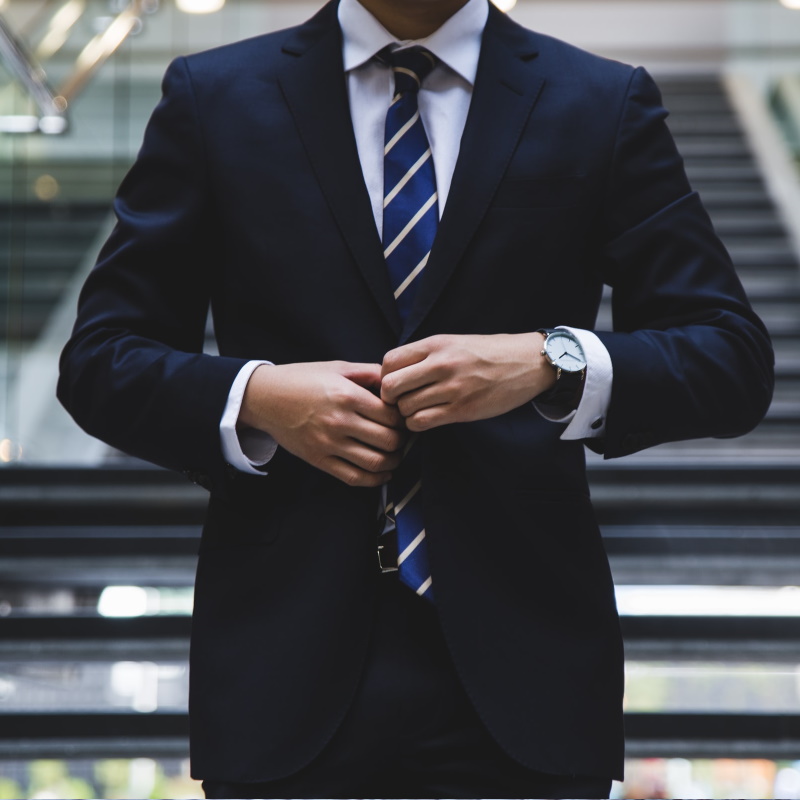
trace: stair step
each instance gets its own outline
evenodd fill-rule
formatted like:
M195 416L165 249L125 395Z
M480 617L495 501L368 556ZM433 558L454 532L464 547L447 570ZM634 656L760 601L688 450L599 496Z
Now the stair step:
M718 526L728 524L744 526L795 526L800 516L800 458L779 460L779 452L771 448L750 462L733 448L737 440L711 440L705 443L709 454L701 460L690 455L689 443L683 448L667 444L618 460L605 461L594 454L588 460L592 500L602 529L610 525L650 525L657 521L659 525Z
M778 375L778 369L776 364L776 382L774 396L774 400L797 402L800 402L800 375L796 372L782 372Z
M767 298L753 298L753 305L758 314L764 318L765 323L769 327L770 324L786 325L795 324L800 324L800 315L797 304L793 299L780 296L772 296Z
M18 221L26 225L44 221L72 221L91 220L99 223L103 221L111 211L111 202L108 198L101 201L81 201L44 203L40 202L11 202L0 200L0 219L14 224Z
M682 97L695 97L699 96L717 99L726 99L720 80L715 74L706 76L698 76L676 77L666 76L658 81L658 85L665 94L678 94Z
M796 267L798 263L798 258L788 240L775 238L751 239L740 238L726 242L727 247L733 261L738 267L778 267L783 266Z
M3 469L0 485L0 505L3 509L3 525L58 525L69 519L71 525L127 524L132 525L202 524L208 499L206 491L192 484L183 476L153 467L135 459L130 459L136 468L121 469L105 468L101 470L83 469Z
M23 314L34 313L49 313L62 294L64 287L64 280L33 284L26 280L25 285L19 288L0 285L0 304L12 304L23 307L19 309Z
M774 397L764 422L768 424L771 422L782 423L790 422L798 424L797 442L797 446L800 447L800 399L795 393L794 397L788 397L780 396ZM800 491L800 485L797 490Z
M788 342L789 348L785 347L784 343L776 342L774 347L775 351L775 365L776 375L778 375L783 379L791 379L800 378L800 348L796 343Z
M665 89L662 85L662 94L664 106L670 113L671 118L688 114L702 114L706 115L717 114L727 117L731 112L731 106L727 98L713 95L699 95L695 96L689 95L681 95L669 89Z
M76 249L68 248L54 248L50 251L38 245L35 249L21 248L19 252L11 255L11 265L13 269L24 269L26 280L29 273L33 274L40 271L57 270L62 272L65 276L70 274L71 270L80 263L85 255L85 248ZM0 269L0 275L7 274L6 269Z
M742 137L742 130L738 118L732 113L717 113L711 114L697 113L695 114L672 114L668 120L668 126L674 137L692 137L700 135L705 135L717 137L725 137L729 136Z
M709 575L713 575L716 584L727 586L785 586L794 584L800 565L800 529L796 526L742 526L735 523L704 527L664 525L608 525L603 528L602 533L615 581L619 585L705 585Z
M32 202L11 205L7 202L0 202L0 249L8 254L0 263L0 327L6 340L34 341L48 320L76 269L83 261L89 248L109 215L110 201L106 199L101 202ZM0 169L0 176L7 173Z
M739 270L739 276L749 297L753 301L758 300L768 302L774 299L790 300L796 303L800 303L800 271L789 268L778 268L780 272L764 268L761 275L762 270Z
M704 157L700 159L687 158L684 153L684 161L686 172L691 184L699 191L698 184L710 182L717 183L726 190L738 190L738 184L746 183L755 184L751 189L764 185L760 171L751 161L744 159L737 161L714 161Z
M29 220L19 223L10 222L4 219L0 221L0 246L5 248L12 239L23 239L27 241L37 241L46 245L52 242L54 246L65 242L69 243L76 242L87 243L91 242L105 218L88 215L80 218L63 220L42 218Z
M706 208L712 215L717 211L742 210L761 210L774 208L773 203L762 184L756 182L745 184L732 184L728 186L721 182L712 182L691 180L692 188L698 192Z
M5 558L25 556L66 557L139 557L155 553L161 556L196 556L199 543L201 526L181 524L165 525L110 524L102 525L75 525L66 523L46 525L0 525L0 545Z
M730 160L734 159L748 163L752 158L752 153L746 141L741 136L709 137L688 137L680 136L675 138L679 149L686 162L696 159L709 159L712 164L716 161L726 159Z
M734 238L760 236L771 238L786 237L786 230L784 224L774 213L768 210L764 211L755 210L747 211L738 211L715 211L712 215L712 221L718 234L722 237L730 237Z
M625 457L625 463L632 468L664 470L671 467L686 470L693 467L746 464L755 469L777 466L800 467L800 445L796 423L764 423L743 437L720 439L703 439L663 444ZM682 523L705 524L719 524L722 519L737 519L744 524L745 520L738 516L747 512L739 506L728 506L710 501L701 518L695 516L695 506L688 506L682 510L655 505L650 510L649 514L642 509L641 520L663 520L676 516ZM767 497L753 506L750 521L754 520L760 524L769 520L771 524L796 522L798 510L788 514L775 497ZM587 453L587 461L594 462L594 458ZM797 489L794 485L790 491L797 496Z

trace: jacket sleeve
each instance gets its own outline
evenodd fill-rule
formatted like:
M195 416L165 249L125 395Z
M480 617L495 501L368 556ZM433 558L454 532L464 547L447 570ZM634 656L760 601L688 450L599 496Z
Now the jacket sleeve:
M61 356L58 397L83 430L130 454L195 476L199 483L209 484L208 476L221 474L225 468L220 445L219 426L231 384L246 360L202 354L202 349L214 271L219 267L222 244L217 225L201 125L186 62L181 58L171 65L164 78L163 97L150 120L139 156L121 186L115 201L116 225L82 291L75 329Z
M659 91L644 69L633 72L619 124L614 155L610 166L602 222L604 281L612 287L614 332L597 332L612 358L614 379L604 438L600 443L586 442L610 459L664 442L701 437L727 437L743 434L759 423L770 404L773 386L773 355L766 328L750 306L729 257L696 193L692 191L666 122Z

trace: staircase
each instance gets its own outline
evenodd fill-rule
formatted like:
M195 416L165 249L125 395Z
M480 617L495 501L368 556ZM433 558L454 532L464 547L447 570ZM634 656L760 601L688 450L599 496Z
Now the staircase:
M748 587L797 586L800 564L800 265L729 101L718 79L685 79L660 81L671 126L693 187L698 191L756 309L770 330L776 352L777 376L774 400L765 420L749 435L736 439L683 442L662 445L621 460L606 462L590 454L590 475L594 500L617 585L626 586L668 585ZM797 617L634 616L622 617L628 662L717 663L722 671L743 664L795 664L800 652ZM800 702L781 709L787 713L766 713L744 708L697 714L674 709L667 694L662 714L628 713L628 757L786 757L800 745Z
M114 179L118 179L119 170L94 162L68 162L49 161L32 165L0 164L0 301L0 346L23 347L35 342L110 213Z
M728 249L750 299L769 329L775 347L777 376L774 399L766 419L755 432L742 439L671 445L650 451L647 457L654 459L704 454L715 460L727 457L770 464L780 460L797 464L800 460L800 265L779 215L766 190L764 182L738 121L719 80L665 80L660 82L666 107L670 110L669 124L684 158L687 172L694 189L699 192L719 235Z
M37 756L78 758L157 756L171 769L186 752L184 692L189 617L173 609L130 618L103 617L96 610L106 585L153 586L163 599L191 588L197 542L206 494L177 476L117 458L106 470L5 470L0 475L0 757L15 764ZM752 299L774 337L778 374L775 400L765 421L746 438L666 444L624 459L605 461L588 453L593 496L616 581L622 587L666 584L776 587L798 584L800 567L800 273L797 260L721 85L715 80L662 80L670 121L694 186L700 193ZM632 615L622 617L629 662L797 664L800 657L800 618ZM674 706L647 712L629 710L626 722L630 757L795 757L800 750L800 704L781 713L742 709L702 712ZM113 672L118 661L154 665L155 706L140 706L115 690Z

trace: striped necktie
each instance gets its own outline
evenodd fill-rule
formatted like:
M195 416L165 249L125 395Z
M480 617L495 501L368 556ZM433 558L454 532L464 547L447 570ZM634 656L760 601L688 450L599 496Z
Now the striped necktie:
M438 196L431 150L418 108L418 92L422 82L436 64L435 57L422 47L415 46L392 52L382 51L378 58L391 66L394 73L395 91L386 119L384 162L384 191L383 246L393 291L401 318L405 321L412 307L421 276L427 263L438 225ZM405 455L389 486L387 512L395 521L398 545L398 567L401 580L421 596L433 601L433 592L423 518L419 454L415 438L411 439Z

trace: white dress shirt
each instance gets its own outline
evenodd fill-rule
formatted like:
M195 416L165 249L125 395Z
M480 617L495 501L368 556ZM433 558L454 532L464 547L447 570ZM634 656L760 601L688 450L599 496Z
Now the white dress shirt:
M478 65L482 37L489 12L488 0L471 0L430 36L418 42L434 54L440 62L427 78L419 93L418 105L432 151L438 191L440 216L446 204L469 108ZM394 90L392 72L372 58L385 46L410 44L396 40L357 0L341 0L337 14L343 34L343 59L353 125L361 165L379 234L383 225L383 159L385 118ZM610 356L598 337L589 331L567 328L579 339L587 360L584 391L578 408L563 418L549 418L556 422L569 423L560 438L570 440L598 437L603 434L612 385L612 368ZM269 361L252 361L244 366L233 383L220 425L223 455L232 466L249 473L266 474L257 468L268 463L278 446L269 435L250 429L237 430L236 425L245 388L254 370Z

